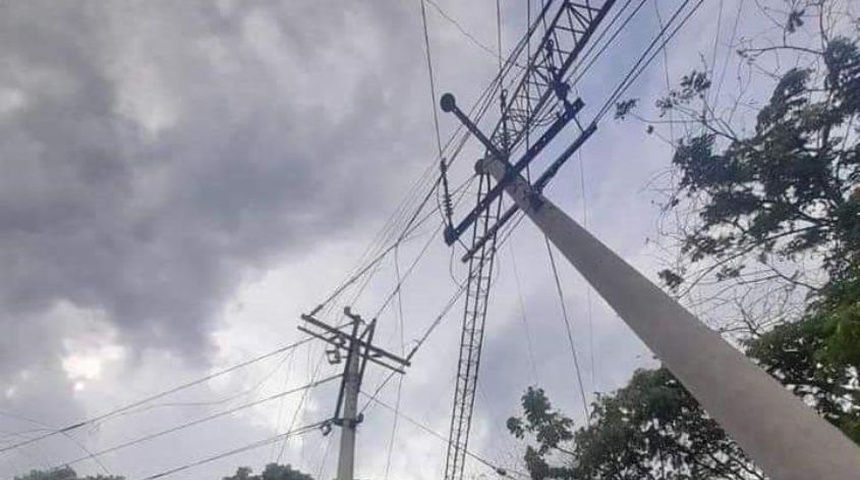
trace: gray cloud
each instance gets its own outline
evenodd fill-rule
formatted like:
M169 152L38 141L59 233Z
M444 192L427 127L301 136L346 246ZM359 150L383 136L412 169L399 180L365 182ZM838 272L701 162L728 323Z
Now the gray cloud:
M198 350L205 342L208 320L247 271L281 255L296 255L313 243L354 229L388 198L385 181L416 164L395 154L417 125L402 122L390 99L399 95L420 71L414 62L389 62L387 42L411 33L397 28L402 9L386 7L384 16L356 8L332 9L319 2L299 8L254 2L220 10L206 2L182 3L61 5L54 2L14 2L4 6L2 56L7 59L0 84L14 99L0 123L0 160L4 174L0 180L0 301L13 322L23 314L44 311L61 300L106 313L129 344ZM341 70L327 56L352 52L357 57ZM350 37L366 29L375 32L381 40Z

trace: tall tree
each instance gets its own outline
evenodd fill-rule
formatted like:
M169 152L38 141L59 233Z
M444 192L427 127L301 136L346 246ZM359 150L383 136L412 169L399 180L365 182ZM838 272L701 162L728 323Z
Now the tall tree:
M843 282L857 276L860 269L860 67L857 19L840 13L830 1L791 0L786 6L782 38L760 46L745 40L735 47L746 70L762 74L754 91L773 81L769 98L762 103L739 97L729 105L717 106L723 76L708 68L693 71L656 103L658 119L648 119L638 115L638 100L620 102L616 113L618 117L634 117L649 123L648 132L654 132L666 122L683 127L682 136L673 142L672 173L665 192L664 211L671 220L663 238L676 238L678 255L659 275L667 286L682 297L698 286L698 296L725 317L727 308L744 334L755 335L780 322L797 318L806 309L807 295L820 296L831 282ZM757 112L741 121L738 111ZM762 11L767 17L773 10Z
M542 389L529 388L522 398L523 416L509 418L508 427L512 434L521 439L528 437L535 443L528 446L525 455L526 467L534 480L555 479L584 479L628 480L637 479L695 480L739 480L765 478L736 445L701 408L695 400L667 370L662 368L654 370L638 370L626 386L611 394L602 396L595 402L589 425L573 431L573 421L552 408Z

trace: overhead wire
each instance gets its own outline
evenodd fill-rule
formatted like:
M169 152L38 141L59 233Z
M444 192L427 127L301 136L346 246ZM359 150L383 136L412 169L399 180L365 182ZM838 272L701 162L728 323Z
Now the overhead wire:
M291 421L287 431L291 431L294 428L299 416L299 412L306 404L311 389L305 389L293 414ZM323 352L318 358L315 368L310 378L311 382L315 382L316 377L319 375L325 355ZM283 441L281 443L278 455L276 459L276 463L280 463L286 448L288 437L283 437Z
M656 56L677 33L702 4L705 0L699 0L687 13L681 20L679 24L667 35L666 32L669 27L687 6L691 0L684 0L682 4L676 10L660 31L652 40L634 65L621 81L594 118L595 123L599 122L611 107L626 91L645 70L650 64ZM661 39L663 40L655 51L654 48Z
M397 315L400 337L400 354L405 355L405 341L404 322L402 292L402 279L400 274L399 259L398 251L395 251L394 259L395 267L395 278L397 285L396 289L397 293L397 302L398 306ZM388 447L384 479L388 480L390 470L392 455L396 437L399 416L395 415L392 425L391 433ZM401 401L403 382L403 376L398 376L398 381L395 405L396 412L399 413Z
M434 319L406 356L405 358L410 361L429 337L432 332L436 329L443 319L457 302L466 290L465 286L461 285L456 290L443 309ZM373 397L378 396L381 391L393 377L396 372L391 371L383 381L379 383L374 391ZM360 413L364 413L371 402L368 400L360 410Z
M112 475L111 471L96 457L93 454L85 444L67 432L62 435L73 443L79 449L86 454L86 456L94 461L99 468L109 476ZM5 416L30 423L42 427L30 431L37 432L35 431L49 432L56 429L44 423L30 418L26 416L6 411L0 411L0 415ZM28 438L21 435L27 432L13 432L6 435L12 436ZM44 469L49 471L49 467L45 466ZM46 462L41 462L46 465Z
M512 244L508 244L517 291L521 312L521 317L525 335L528 356L533 376L533 381L537 384L539 380L532 343L531 333L528 324L524 298L517 264Z
M167 470L138 479L139 480L153 480L170 476L177 473L209 463L231 456L235 455L271 444L287 438L304 434L319 428L330 421L324 420L307 425L248 444L241 447L217 454Z
M420 0L421 11L424 40L427 66L429 79L431 102L431 109L433 116L435 135L438 151L439 159L443 158L442 144L439 125L438 115L436 107L436 94L435 83L428 30L425 0Z
M330 452L332 441L331 442L332 436L327 434L325 443L326 443L324 451L317 474L315 478L320 479L324 478L323 475L324 469L328 456Z
M290 359L285 372L283 384L283 388L286 388L292 376L293 371L292 367L295 359L295 349L290 354ZM280 429L282 418L285 399L287 397L282 397L279 402L275 425L276 425L276 431ZM269 455L270 459L274 460L276 447L273 443L272 448Z
M553 252L548 237L544 236L544 238L558 295L570 349L575 369L575 373L581 399L586 422L590 422L590 414L578 358L577 349L573 338L572 327L569 317Z
M468 32L457 20L447 13L433 0L426 0L439 14L441 16L450 23L465 37L472 42L472 43L495 59L496 53L489 47L476 38L476 37Z
M713 81L716 66L717 54L722 27L724 3L724 0L719 0L718 16L716 26L716 33L714 38L710 68L708 75ZM708 99L708 95L705 98L707 104ZM712 92L708 92L709 95Z
M587 308L586 313L587 319L589 350L589 362L591 386L592 392L597 392L599 388L596 378L595 372L597 369L595 359L594 339L593 316L593 298L591 285L586 282L585 288ZM580 196L583 228L588 229L588 203L586 189L584 161L580 150L579 166L580 188Z
M581 62L574 66L569 75L567 80L569 84L576 85L581 79L591 68L594 64L603 54L616 38L626 27L628 23L632 20L648 0L641 0L633 12L629 14L623 22L614 32L610 37L591 58L586 64ZM627 0L623 6L617 10L607 25L593 42L588 47L582 57L584 59L588 58L597 46L611 29L632 2L632 0Z
M72 424L8 446L0 447L0 453L4 453L57 435L61 435L107 419L154 401L209 381L263 360L272 357L314 340L312 336L281 347L269 352L210 374L166 390L126 404L102 414Z
M735 18L730 39L727 45L727 50L724 59L719 81L716 88L714 101L718 102L727 69L729 60L733 53L733 47L736 36L742 11L744 6L745 0L740 0L738 3L738 7Z
M324 379L291 389L231 408L224 410L156 432L151 433L95 452L90 455L81 457L66 462L51 468L53 469L75 464L121 450L180 431L260 405L278 399L325 384L341 377L340 374L330 376Z
M417 420L378 398L363 391L359 392L368 398L368 401L379 405L394 413L395 416L400 417L438 439L447 444L449 439ZM471 450L465 448L466 455L478 461L497 473L504 472L512 472L525 478L530 478L526 473L503 468L491 462L485 458L475 453Z
M282 358L257 381L251 386L244 390L226 397L215 400L206 401L184 402L166 402L154 404L148 404L119 414L125 416L125 415L138 414L148 410L165 407L189 407L212 406L227 403L241 397L246 396L262 388L286 362L288 358L295 353L296 349L291 349L284 353Z

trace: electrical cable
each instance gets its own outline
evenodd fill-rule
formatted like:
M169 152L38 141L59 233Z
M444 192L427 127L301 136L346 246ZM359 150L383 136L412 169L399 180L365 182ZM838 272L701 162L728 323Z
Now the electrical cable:
M548 237L544 236L547 250L549 257L562 312L570 348L573 359L577 381L582 402L586 422L590 422L590 415L580 368L577 351L572 333L572 328L565 302L558 272L551 246Z
M436 141L438 150L439 159L443 158L442 146L436 102L436 95L434 75L430 47L426 13L425 0L420 0L421 11L425 48L427 66L428 70L431 99L431 110L433 114Z
M285 355L266 373L252 386L240 392L221 399L208 401L158 403L144 406L118 414L123 416L141 413L148 410L165 407L193 407L210 406L228 403L236 399L247 395L263 387L286 362L288 358L296 352L295 348L283 354Z
M317 474L316 479L320 479L324 478L323 475L325 465L329 454L331 449L332 441L331 442L332 436L327 434L326 439L326 445L324 451Z
M635 81L653 60L656 56L666 45L697 10L705 0L699 0L692 8L675 28L672 32L668 34L660 45L655 51L651 52L654 47L665 34L669 27L688 4L692 0L684 0L666 24L654 38L631 69L618 85L613 93L595 117L593 121L595 123L599 122L609 109L626 91Z
M450 23L464 36L479 48L489 54L492 58L496 59L496 54L491 48L484 44L467 31L462 26L458 21L448 14L433 0L427 0L425 1L435 8L439 14L441 16Z
M369 402L373 402L393 412L396 417L400 417L431 435L442 441L443 443L448 444L449 440L439 433L415 419L383 401L379 399L374 395L370 395L364 391L360 391L361 394L367 397ZM508 472L512 472L525 478L530 478L530 476L522 472L511 470L497 466L484 458L465 448L465 454L478 461L503 476Z
M311 389L306 389L303 393L298 405L294 411L290 424L287 431L291 431L295 426L297 419L298 421L299 412L305 405ZM322 366L322 362L326 355L323 352L318 358L317 363L313 372L311 375L311 382L315 382L315 378L319 375ZM275 463L280 463L286 448L288 437L284 437Z
M501 75L503 65L502 64L502 35L501 28L502 30L501 11L500 0L496 0L496 18L497 40L497 44L498 66L500 74Z
M596 370L594 348L593 309L593 302L592 289L591 285L586 282L585 290L586 292L588 336L589 344L589 359L591 387L592 392L598 392L595 372ZM588 229L588 203L586 189L584 162L581 150L579 150L580 198L582 206L582 216L583 228Z
M615 31L590 60L580 70L579 65L574 67L568 76L567 82L572 85L576 85L581 79L591 68L598 58L600 58L606 50L631 20L632 20L645 4L647 0L641 0L634 10ZM599 35L597 39L592 43L582 58L588 58L603 38L632 2L632 0L628 0L616 13ZM578 73L575 79L572 77Z
M717 54L722 27L724 4L724 0L719 0L718 17L716 27L716 33L714 39L710 69L709 76L713 81L716 66ZM708 95L706 93L705 100L707 104ZM712 92L706 92L709 94Z
M80 441L67 432L62 434L77 447L86 454L86 458L91 459L109 476L112 475L111 471L105 466L101 460L94 456L92 452ZM39 421L34 420L25 416L5 411L0 411L0 415L5 416L37 425L43 428L29 430L32 432L40 431L42 432L55 430L55 428ZM6 434L9 436L23 437L23 434L28 432L14 432ZM48 467L42 468L47 471ZM26 439L30 437L24 437Z
M401 277L399 263L399 256L397 251L395 251L394 259L395 265L395 274L398 308L397 313L400 337L400 352L401 356L405 354L405 342L404 321L402 295L402 284L403 280ZM392 426L391 433L388 447L384 479L388 480L390 471L391 461L398 425L398 417L396 414ZM396 412L399 412L401 401L403 381L403 374L398 378L398 382L395 406Z
M292 376L296 350L292 350L290 354L289 364L287 366L283 384L283 388L287 387ZM278 411L275 424L276 426L276 431L280 430L281 426L285 397L280 400L278 407ZM276 447L273 443L269 458L274 461Z
M72 465L110 453L117 451L167 435L226 416L250 408L303 391L307 391L312 388L319 386L341 377L339 374L295 388L225 410L218 412L163 430L156 432L95 452L88 456L81 457L65 462L48 470L52 470L64 466Z
M525 333L526 342L528 355L533 376L533 380L536 385L539 381L533 349L531 334L528 325L524 299L515 256L512 244L508 244L517 290L518 298L522 315L521 316L523 326Z
M422 336L416 343L405 358L410 361L436 328L440 324L442 320L456 303L466 290L465 285L458 287L442 311L434 320ZM373 397L378 396L381 391L387 384L396 372L391 371L386 377L377 387L374 391ZM360 413L364 413L370 404L370 400L360 409Z
M189 463L155 474L138 479L141 480L153 480L166 477L180 472L224 458L255 449L294 436L301 435L316 429L331 421L329 420L324 420L288 431L241 447L224 452Z
M103 414L45 433L41 435L0 448L0 453L4 453L54 436L64 434L101 421L175 393L201 384L247 366L297 347L311 341L314 337L308 337L299 341L278 348L274 350L251 359L197 379L127 404Z
M717 103L725 77L729 60L733 52L733 45L736 38L737 32L742 11L744 6L745 0L740 0L738 3L738 9L735 16L735 20L733 25L731 37L727 45L727 51L724 60L719 81L715 93L714 101Z

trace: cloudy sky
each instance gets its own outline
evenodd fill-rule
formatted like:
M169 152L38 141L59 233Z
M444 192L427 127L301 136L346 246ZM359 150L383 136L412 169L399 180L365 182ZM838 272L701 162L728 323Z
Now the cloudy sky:
M77 422L300 340L299 315L317 306L378 248L389 245L399 205L412 208L436 149L419 1L226 0L61 2L3 1L0 16L0 305L0 445L7 446ZM518 411L518 397L529 384L543 385L555 403L582 423L583 406L544 240L533 226L524 221L498 253L470 450L496 464L515 469L522 446L505 434L504 420ZM669 166L670 148L640 123L608 120L555 180L547 194L639 269L653 277L662 259L653 243L659 214L651 181ZM57 466L183 423L237 407L339 372L322 360L323 345L309 343L121 415L0 454L0 478ZM393 407L400 396L400 421L384 405L370 403L360 430L357 478L438 479L444 466L445 443L428 431L447 436L462 307L458 302L420 348L406 376L383 387L378 398ZM378 344L395 352L407 351L426 332L466 274L438 233L438 214L321 313L324 320L339 324L343 306L379 321ZM231 450L331 416L336 398L336 381L304 395L295 394L72 465L81 473L111 473L137 479ZM724 75L726 96L735 94L744 69L732 53L738 41L775 31L753 1L707 1L628 93L648 105L682 74L708 64ZM454 91L461 105L471 105L497 71L496 2L440 0L426 8L437 94ZM656 364L647 350L559 256L564 298L572 321L586 397L621 386L635 368ZM576 88L586 104L583 118L591 117L681 0L649 1ZM333 478L338 438L314 432L176 473L175 478L219 478L243 464L256 468L278 459L320 478ZM502 49L507 52L525 31L526 2L502 1ZM450 182L459 186L481 149L470 143L459 157ZM371 393L387 373L370 367L363 388ZM443 141L458 127L453 117L439 117ZM470 460L467 476L494 476L486 466ZM406 278L400 296L386 303L399 273ZM408 270L427 244L422 260Z

